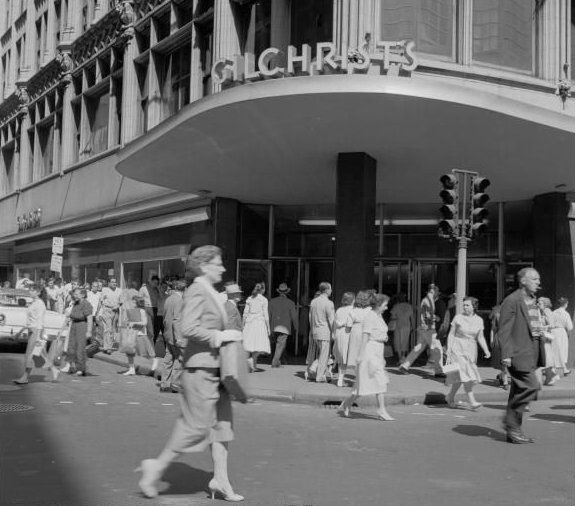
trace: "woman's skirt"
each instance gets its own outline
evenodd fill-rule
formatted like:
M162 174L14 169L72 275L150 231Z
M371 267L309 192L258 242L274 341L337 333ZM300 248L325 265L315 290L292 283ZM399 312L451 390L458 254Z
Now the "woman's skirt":
M245 350L250 353L254 353L271 354L271 348L266 324L263 319L255 319L245 323L243 330L243 345Z
M452 342L449 352L450 362L459 366L459 374L447 375L445 383L448 385L459 382L464 383L472 382L473 383L480 383L482 380L476 363L477 357L477 344L469 339L463 338L458 338L455 336Z
M559 356L559 360L562 365L557 366L563 368L567 368L568 355L569 345L569 339L566 330L562 327L558 327L560 328L555 328L551 331L555 338L557 349Z
M411 327L409 325L403 326L397 325L394 334L393 342L394 350L398 353L405 353L409 352L410 342Z
M356 362L362 346L362 323L356 323L352 326L349 340L347 356L347 367L356 367ZM383 352L382 355L383 358Z
M152 340L148 335L142 334L136 334L136 355L146 358L150 359L155 357L155 351L154 346Z
M360 361L357 367L356 382L352 394L358 396L385 393L389 382L387 374L385 371L385 360L383 355L384 349L384 343L375 341L369 341L366 345Z
M204 451L212 442L227 442L233 440L233 418L231 402L229 395L220 383L219 369L199 368L186 368L181 375L182 390L181 397L181 414L177 421L167 446L171 450L178 453L186 453Z
M559 344L555 333L552 330L552 334L554 337L551 342L547 340L544 342L545 354L545 368L564 368L566 364L562 360Z
M346 327L342 327L335 332L333 349L333 353L339 366L345 368L347 365L348 352L350 336L350 333L346 331Z

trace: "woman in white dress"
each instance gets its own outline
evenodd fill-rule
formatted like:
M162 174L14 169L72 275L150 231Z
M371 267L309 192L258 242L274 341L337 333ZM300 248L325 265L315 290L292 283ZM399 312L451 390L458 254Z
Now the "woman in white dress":
M382 316L383 312L387 310L389 299L385 294L377 294L372 296L371 309L366 315L362 323L362 346L357 361L357 374L355 386L350 396L344 400L340 407L345 417L349 417L352 404L359 396L368 395L376 395L377 401L377 414L380 420L389 421L394 420L385 409L384 397L389 381L385 371L384 344L388 339L388 328Z
M564 376L570 374L571 370L567 367L569 343L568 332L573 331L573 324L570 315L567 311L568 304L569 302L567 298L562 297L557 300L558 308L553 313L553 317L554 327L551 331L557 342Z
M482 381L476 364L477 360L477 343L482 347L486 359L490 358L490 353L484 335L484 323L482 318L475 313L478 308L478 300L473 297L464 297L463 302L463 313L455 316L452 322L447 343L448 355L447 364L454 364L458 366L458 371L447 375L445 385L451 385L451 389L446 398L449 407L456 408L455 395L462 384L468 398L470 408L474 410L483 405L477 402L474 396L473 389L474 385Z
M362 329L362 324L365 317L371 309L371 292L363 290L357 293L353 308L349 314L348 326L351 328L348 347L346 368L356 368L359 355L363 344Z
M242 322L243 324L243 345L245 350L251 354L250 363L250 367L252 371L257 371L257 359L260 354L265 354L270 355L271 351L269 336L270 332L268 308L268 300L264 297L265 289L265 283L256 283L251 295L246 301Z
M545 297L538 297L537 304L540 312L541 322L544 332L545 366L543 370L544 380L544 385L554 385L560 378L558 373L559 369L563 370L564 366L560 354L560 349L554 333L555 321L551 308L551 302L549 298Z
M343 381L347 366L349 339L351 328L349 324L350 316L355 298L355 294L351 292L347 292L343 294L341 302L342 306L337 309L335 316L333 331L334 340L333 351L338 367L338 375L337 386L341 387L345 386Z

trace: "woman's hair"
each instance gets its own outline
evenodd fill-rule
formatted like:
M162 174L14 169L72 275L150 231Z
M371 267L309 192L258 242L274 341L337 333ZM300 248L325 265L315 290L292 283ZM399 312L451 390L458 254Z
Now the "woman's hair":
M222 256L222 251L219 247L212 245L206 245L194 249L189 255L186 262L186 269L187 273L191 273L195 277L202 275L201 265L208 263L215 258Z
M352 292L345 292L342 297L341 301L341 305L344 306L348 306L352 304L355 300L355 294Z
M79 291L82 297L85 298L87 297L87 291L86 289L81 287L78 287L74 289L73 292L78 291Z
M367 290L360 290L357 294L355 299L354 306L358 308L362 308L369 307L371 304L371 296L369 291Z
M557 299L557 305L558 307L562 307L568 304L569 302L569 300L565 297L561 297Z
M552 306L551 301L549 298L545 297L539 297L537 300L538 303L541 302L543 303L544 308L551 308Z
M466 301L470 301L475 312L477 311L479 306L479 302L477 298L471 296L467 296L463 298L463 302Z
M389 297L385 294L379 293L380 294L376 294L371 297L371 306L374 310L378 308L385 303L389 301Z
M263 282L258 282L260 283L256 283L252 292L251 295L253 297L258 296L256 295L261 294L265 293L265 283Z
M323 282L319 283L319 291L321 294L328 290L332 288L330 283L326 282Z

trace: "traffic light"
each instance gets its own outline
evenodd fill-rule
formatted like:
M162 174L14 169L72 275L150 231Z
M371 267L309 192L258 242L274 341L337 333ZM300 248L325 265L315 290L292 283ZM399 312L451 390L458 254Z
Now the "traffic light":
M440 208L441 215L442 217L439 223L439 228L438 232L441 237L454 237L457 233L458 211L458 201L459 197L458 192L458 180L456 176L452 174L447 174L440 177L440 181L443 187L440 195L443 204Z
M484 207L490 199L485 191L490 185L490 181L486 178L477 176L473 178L472 189L472 199L471 203L472 207L471 216L471 235L479 235L487 230L487 224L488 210Z

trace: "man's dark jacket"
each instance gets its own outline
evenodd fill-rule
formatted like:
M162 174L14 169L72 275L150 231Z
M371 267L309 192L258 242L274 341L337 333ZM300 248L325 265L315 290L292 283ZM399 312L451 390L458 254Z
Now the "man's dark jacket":
M545 367L545 352L543 338L533 336L529 320L528 308L524 300L523 290L518 289L505 299L501 307L498 338L500 342L502 359L511 358L513 367L520 371L532 371L538 367Z

